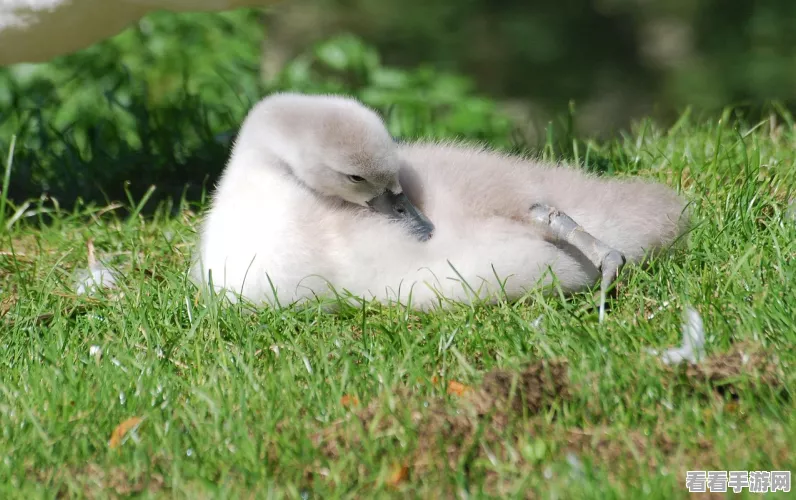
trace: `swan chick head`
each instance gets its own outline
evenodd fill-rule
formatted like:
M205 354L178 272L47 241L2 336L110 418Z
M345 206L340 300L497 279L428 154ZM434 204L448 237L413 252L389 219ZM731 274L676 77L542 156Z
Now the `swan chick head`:
M253 108L240 130L237 147L254 148L305 186L318 194L367 208L391 219L405 223L419 240L424 241L431 237L434 227L425 215L413 205L403 191L399 179L402 162L395 143L378 114L354 99L339 96L278 93L265 98Z

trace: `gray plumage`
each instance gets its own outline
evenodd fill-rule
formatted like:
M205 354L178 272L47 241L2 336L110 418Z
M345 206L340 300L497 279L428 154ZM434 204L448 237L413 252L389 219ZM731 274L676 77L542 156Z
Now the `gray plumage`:
M329 286L371 299L407 301L411 289L413 306L423 310L440 303L440 297L462 301L503 298L514 299L534 287L551 281L550 268L565 291L577 291L593 285L601 273L584 254L529 218L532 204L548 205L567 213L590 234L624 254L629 263L639 263L649 252L667 248L689 227L683 199L667 186L638 179L598 178L579 169L499 153L480 147L454 143L394 144L378 115L354 100L340 97L283 94L267 97L253 109L245 121L202 228L199 259L193 277L204 282L211 270L215 286L237 293L258 304L273 303L275 289L281 305L329 294Z

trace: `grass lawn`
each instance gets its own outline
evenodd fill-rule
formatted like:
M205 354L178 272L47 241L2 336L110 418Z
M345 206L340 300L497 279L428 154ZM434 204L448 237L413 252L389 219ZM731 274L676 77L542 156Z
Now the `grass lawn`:
M654 262L649 269L625 268L604 324L598 324L593 292L570 297L530 295L516 304L456 307L450 312L421 314L369 304L334 315L316 310L263 310L254 316L199 295L186 277L202 207L185 203L147 214L120 215L120 205L61 208L50 200L33 200L24 210L7 203L0 236L0 498L139 496L145 498L316 498L394 496L426 497L686 498L686 470L796 470L793 392L796 334L796 215L787 213L796 178L796 132L791 121L778 116L756 126L737 124L726 115L722 121L684 118L669 131L644 122L622 138L580 150L579 163L611 165L610 175L638 175L661 180L681 190L694 203L694 228L685 247ZM679 345L684 307L693 306L704 319L707 359L688 368L668 368L647 351ZM76 273L86 268L88 242L123 274L116 289L93 295L75 294Z

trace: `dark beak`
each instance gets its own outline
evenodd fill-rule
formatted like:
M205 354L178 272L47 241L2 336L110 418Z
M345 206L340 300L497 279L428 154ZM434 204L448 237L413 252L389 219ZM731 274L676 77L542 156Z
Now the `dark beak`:
M421 241L426 241L430 239L434 230L434 226L430 220L415 207L404 193L396 194L388 190L383 194L376 197L367 202L368 206L375 211L385 215L391 219L406 223L412 233Z

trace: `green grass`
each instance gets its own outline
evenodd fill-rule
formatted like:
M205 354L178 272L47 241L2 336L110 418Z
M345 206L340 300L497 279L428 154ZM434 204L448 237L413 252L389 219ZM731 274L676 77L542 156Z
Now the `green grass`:
M721 122L694 123L686 117L675 128L665 131L647 123L613 143L589 145L589 155L613 166L614 175L643 175L679 188L694 204L695 224L686 248L655 262L649 269L626 269L604 325L598 325L591 293L570 298L531 296L521 302L490 307L459 307L447 313L413 314L372 304L334 316L314 310L263 310L253 316L198 295L185 278L201 208L184 203L174 209L163 207L151 216L117 217L113 208L79 205L69 212L46 200L33 202L21 217L7 216L0 261L2 303L0 371L0 495L6 498L140 494L145 497L368 497L374 495L526 494L572 498L685 497L685 470L793 470L796 433L791 392L794 379L796 222L783 216L796 178L796 135L788 122L772 129L768 122L753 128ZM444 384L451 379L476 387L487 371L556 358L568 360L570 398L557 397L537 414L510 414L503 423L485 419L473 435L439 432L457 452L449 463L428 442L428 419L412 422L410 411L438 405L454 409L461 398L445 396ZM743 341L776 356L774 371L782 385L757 384L752 362L733 380L736 396L716 396L710 385L667 371L644 351L679 344L682 308L692 304L704 317L709 356L721 356ZM124 273L119 290L92 298L74 294L74 271L85 268L88 239ZM333 423L369 404L371 413L395 415L383 425L362 426ZM110 434L119 423L133 416L145 419L117 450L109 448ZM312 439L324 429L343 443L331 451ZM408 466L409 478L391 487L388 479L400 465ZM425 445L434 467L419 465L416 447ZM344 394L363 402L352 408L341 403ZM90 355L91 346L100 346L102 355Z
M467 80L421 68L410 72L382 66L373 51L347 35L319 45L289 64L279 82L267 88L256 81L259 28L256 12L240 11L220 17L154 15L143 25L88 50L45 65L0 70L0 146L3 152L0 208L0 498L85 497L223 498L420 496L429 498L496 495L583 498L685 498L685 470L793 470L796 424L793 415L796 221L785 214L796 184L796 129L784 110L762 124L750 124L731 109L718 118L686 114L666 129L645 120L610 143L573 138L575 112L547 128L547 142L534 148L517 137L495 103L474 94ZM604 325L598 324L593 294L544 297L534 293L515 304L457 307L445 313L416 314L372 303L334 315L310 309L261 310L255 316L199 295L186 276L202 210L201 185L222 169L233 133L251 103L266 92L280 88L353 94L384 113L395 137L475 138L505 150L530 150L551 161L562 157L604 175L639 175L665 182L683 192L693 205L695 225L685 246L644 269L626 268ZM495 415L474 415L470 406L489 409L493 392L496 368L511 373L564 360L567 364L556 385L539 375L548 397L517 412L494 406ZM646 351L679 345L683 309L690 305L702 313L709 359L690 373L667 369ZM75 294L76 275L87 267L87 243L122 274L118 289L91 296ZM174 36L214 45L213 54L176 57ZM144 419L116 448L108 446L115 428L132 417ZM445 394L451 380L477 389L462 396ZM194 186L180 202L186 181ZM391 480L405 466L406 479Z

